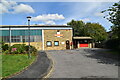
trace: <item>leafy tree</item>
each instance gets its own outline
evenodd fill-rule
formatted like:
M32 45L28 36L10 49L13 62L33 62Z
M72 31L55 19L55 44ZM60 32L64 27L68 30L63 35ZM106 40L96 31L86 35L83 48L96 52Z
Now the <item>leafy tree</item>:
M97 23L86 23L86 24L82 21L78 21L73 20L67 24L69 25L73 28L74 32L73 30L74 34L74 36L88 36L92 37L95 41L102 41L106 39L107 35L107 34L103 26Z
M86 36L90 36L91 37L96 41L102 41L106 39L107 38L107 34L105 28L103 26L98 23L86 23L85 30L86 33L85 34Z
M84 31L85 23L83 21L79 21L71 20L73 21L66 23L69 25L73 28L73 35L76 36L86 36L84 34L85 32Z
M102 13L107 12L108 12L108 15L107 15L103 17L110 21L113 25L111 27L113 34L114 38L118 38L120 41L120 1L117 3L113 3L115 4L111 7L109 7L109 9L102 11Z

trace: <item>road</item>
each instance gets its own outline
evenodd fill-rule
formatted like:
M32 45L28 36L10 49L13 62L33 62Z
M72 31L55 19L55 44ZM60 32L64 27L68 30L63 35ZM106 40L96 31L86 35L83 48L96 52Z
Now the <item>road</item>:
M52 58L54 62L54 69L52 73L51 74L50 78L118 78L118 65L117 67L114 63L110 64L100 62L100 61L100 59L95 58L91 57L88 56L92 56L90 55L95 54L91 52L95 50L91 49L86 49L82 48L84 49L68 50L58 50L46 51ZM109 59L104 58L102 59L101 60L105 59L109 61Z

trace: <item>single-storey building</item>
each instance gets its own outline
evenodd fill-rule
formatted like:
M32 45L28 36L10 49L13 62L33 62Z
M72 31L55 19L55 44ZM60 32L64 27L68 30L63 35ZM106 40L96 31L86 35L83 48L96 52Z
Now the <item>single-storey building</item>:
M73 48L93 48L94 47L94 43L92 41L94 40L90 37L73 37Z
M69 44L72 43L73 32L72 31L72 27L64 25L31 25L30 28L30 45L34 46L39 50L59 50L70 49L73 47ZM17 44L24 44L28 45L29 39L29 33L28 26L26 25L3 25L1 26L0 27L0 33L1 31L0 39L1 37L3 42L4 40L4 42L9 44L10 42L10 45Z
M63 25L31 25L30 28L30 45L34 46L37 48L35 49L42 50L61 50L70 49L83 48L81 47L88 48L92 48L94 47L94 43L92 43L92 40L94 40L90 37L73 37L73 30L71 26ZM4 25L0 26L0 39L2 39L2 41L10 45L17 44L24 44L28 45L29 41L29 29L27 25Z

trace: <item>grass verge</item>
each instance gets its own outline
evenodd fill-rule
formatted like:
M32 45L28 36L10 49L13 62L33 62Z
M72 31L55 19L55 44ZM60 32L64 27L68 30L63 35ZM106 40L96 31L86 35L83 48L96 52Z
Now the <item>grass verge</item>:
M22 70L26 67L30 65L36 58L36 56L32 56L32 58L30 59L28 59L28 55L26 54L13 54L15 55L10 54L8 55L2 55L2 77L6 77L11 75Z
M119 50L112 50L108 51L104 51L109 54L120 55L120 54Z
M0 80L2 77L2 54L0 52Z

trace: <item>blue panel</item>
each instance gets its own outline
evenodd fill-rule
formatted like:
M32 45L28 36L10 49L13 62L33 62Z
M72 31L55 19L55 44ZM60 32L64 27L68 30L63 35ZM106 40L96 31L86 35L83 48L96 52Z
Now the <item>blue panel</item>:
M9 36L9 30L1 30L3 31L0 30L2 32L2 36Z
M11 30L11 36L29 36L29 30ZM38 35L42 35L42 30L30 30L30 34L31 36ZM9 36L9 30L2 30L2 36ZM0 29L0 31L1 31L1 30Z

